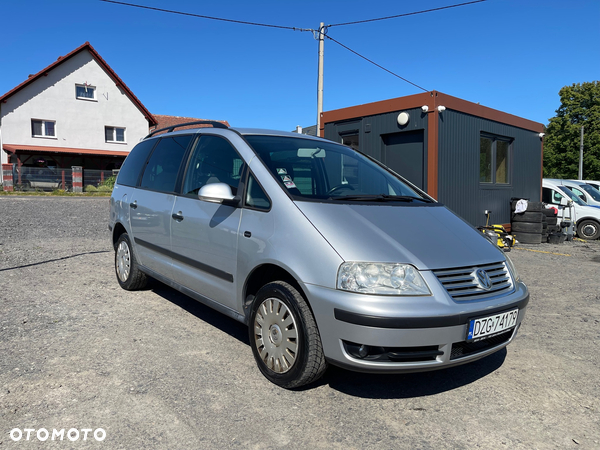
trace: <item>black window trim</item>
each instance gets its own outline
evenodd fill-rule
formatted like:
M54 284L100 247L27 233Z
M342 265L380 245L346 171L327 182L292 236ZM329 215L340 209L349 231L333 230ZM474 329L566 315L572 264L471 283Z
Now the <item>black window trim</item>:
M243 187L244 187L243 192L242 207L246 209L260 212L267 213L271 211L273 203L272 200L267 191L260 182L248 165L246 165L247 170L246 170ZM248 180L251 175L265 194L269 202L269 209L264 209L255 207L247 205L246 201L248 185L249 185Z
M485 189L512 189L512 184L513 178L512 174L513 170L513 157L514 153L513 150L514 138L500 135L480 130L479 139L479 163L481 160L481 138L487 138L492 140L492 160L493 164L492 171L492 182L487 182L479 181L480 188ZM508 174L508 183L497 183L495 179L496 175L496 148L495 143L497 140L509 143L507 168ZM480 172L477 177L480 178L481 174Z

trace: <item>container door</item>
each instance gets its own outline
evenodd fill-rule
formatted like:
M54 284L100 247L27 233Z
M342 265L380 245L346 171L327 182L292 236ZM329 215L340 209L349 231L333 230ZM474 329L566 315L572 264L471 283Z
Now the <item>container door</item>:
M397 173L404 177L420 188L424 190L424 164L425 160L424 155L424 134L422 129L418 131L397 133L382 136L384 147L382 162Z

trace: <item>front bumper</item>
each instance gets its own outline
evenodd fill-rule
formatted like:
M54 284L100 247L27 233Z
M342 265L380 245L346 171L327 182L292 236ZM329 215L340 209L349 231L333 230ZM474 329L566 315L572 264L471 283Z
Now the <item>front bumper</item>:
M529 297L527 287L522 283L517 283L513 292L504 296L485 300L460 302L452 299L441 286L435 289L432 296L422 297L394 297L357 294L311 285L305 287L319 330L325 355L330 363L355 371L393 373L425 371L440 369L470 362L487 356L503 348L513 340L524 317ZM474 343L466 343L468 320L510 310L515 308L519 309L516 327L497 336ZM363 358L358 350L363 346L371 351Z

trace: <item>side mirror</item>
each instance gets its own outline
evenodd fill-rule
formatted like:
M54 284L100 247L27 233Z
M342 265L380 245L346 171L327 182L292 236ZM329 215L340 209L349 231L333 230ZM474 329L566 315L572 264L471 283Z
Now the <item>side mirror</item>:
M231 206L235 206L239 203L240 199L232 194L231 187L225 183L212 183L204 186L199 190L198 197L201 200L214 203L223 204Z
M569 199L565 197L561 197L560 201L560 205L565 206L569 206Z

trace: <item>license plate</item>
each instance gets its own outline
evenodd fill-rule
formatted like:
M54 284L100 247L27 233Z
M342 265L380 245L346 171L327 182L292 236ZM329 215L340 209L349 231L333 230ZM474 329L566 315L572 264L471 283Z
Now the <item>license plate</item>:
M510 311L497 314L481 318L474 319L469 322L467 342L474 342L494 336L514 327L516 326L518 315L518 308Z

